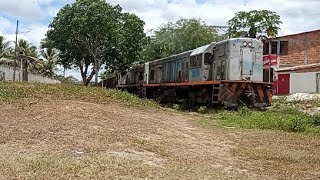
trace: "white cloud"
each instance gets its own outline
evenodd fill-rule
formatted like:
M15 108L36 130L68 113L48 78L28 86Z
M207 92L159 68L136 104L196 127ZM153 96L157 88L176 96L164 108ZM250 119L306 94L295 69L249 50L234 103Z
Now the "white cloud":
M273 11L280 15L283 22L280 33L282 35L312 30L316 29L320 29L320 10L320 0L290 0L269 0L267 1L259 0L186 0L105 0L113 5L118 4L126 11L137 14L146 23L145 30L156 29L164 23L175 21L181 18L200 18L209 25L226 25L228 20L232 18L236 12L240 11L259 10L265 9ZM31 31L28 33L19 34L19 37L27 40L38 46L42 38L44 38L49 23L59 10L62 7L67 3L75 2L73 0L0 0L0 35L4 35L9 40L15 40L15 19L21 19L19 32ZM75 71L71 71L70 74L75 75Z
M46 33L48 29L47 25L39 24L40 23L36 23L27 25L22 24L23 29L19 29L18 38L19 39L21 38L26 40L37 46L41 45L40 44L41 38L42 40L45 36L45 32ZM15 41L15 33L16 25L7 20L7 19L0 17L0 24L1 22L2 26L0 26L0 35L2 35L9 41Z
M28 18L32 17L33 18L37 17L41 17L44 13L40 6L38 1L30 0L1 0L0 3L0 11L1 11L11 16L18 17L23 17Z
M58 7L48 7L47 10L48 15L51 17L55 17L59 11L61 9Z
M11 29L12 28L12 24L8 19L1 17L0 18L0 22L1 26L0 27L0 32L2 30Z
M30 32L25 34L25 35L29 40L32 43L38 46L40 45L40 40L44 38L46 33L48 29L48 27L47 25L39 24L31 24L27 26L27 30L28 28L30 31Z
M200 18L210 25L226 25L227 21L233 17L236 12L241 11L245 11L257 9L258 10L266 9L274 11L280 15L283 22L280 33L281 35L305 31L320 28L320 18L319 20L320 12L318 10L320 7L320 1L316 0L311 0L307 3L303 0L293 0L289 1L285 0L271 0L267 1L257 0L247 0L245 5L244 0L223 0L225 1L212 0L202 1L202 3L198 3L194 0L138 0L140 1L132 0L108 0L106 1L112 4L120 4L125 10L136 14L146 22L146 29L154 29L158 27L162 24L171 21L175 21L181 18Z
M320 28L320 11L318 11L320 4L320 0L309 0L307 4L304 0L271 0L267 1L257 0L247 0L245 5L243 0L201 0L199 1L193 0L111 0L105 0L114 5L119 4L127 11L137 14L142 19L146 22L145 30L156 29L164 23L171 21L175 21L181 18L200 18L210 25L226 25L227 21L233 17L236 12L244 10L246 11L255 9L259 10L264 9L275 11L281 16L283 23L281 27L280 35L306 31ZM75 0L0 0L0 11L6 14L10 17L22 17L28 19L31 24L23 24L21 31L30 30L28 34L20 34L19 37L22 37L38 45L45 34L50 20L48 16L53 17L64 4L73 2ZM11 39L14 35L15 27L15 22L11 22L7 19L0 16L0 34L4 34ZM43 25L39 18L47 17L47 23Z

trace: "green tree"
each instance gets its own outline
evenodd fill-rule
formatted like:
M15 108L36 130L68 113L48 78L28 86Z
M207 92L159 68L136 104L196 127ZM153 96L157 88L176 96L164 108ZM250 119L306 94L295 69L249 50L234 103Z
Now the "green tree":
M103 0L77 0L76 2L70 5L69 4L62 8L49 26L50 29L47 33L47 38L54 47L60 50L59 56L64 65L73 65L80 69L81 76L84 84L87 85L89 84L94 75L96 75L95 81L97 84L98 78L99 68L104 64L110 69L124 69L139 56L142 43L140 42L145 35L143 32L144 23L137 16L122 12L121 6L111 6ZM89 73L89 68L92 68L91 73Z
M78 79L77 80L74 76L70 76L66 77L63 75L55 75L54 78L55 79L59 80L61 83L71 84L75 84L80 83Z
M56 65L61 65L63 68L63 75L65 78L65 74L67 69L71 69L71 65L68 62L64 61L60 58L59 57L59 52L58 50L54 48L53 42L51 41L46 37L47 38L42 39L40 43L40 48L43 49L50 49L54 51L53 54L54 52L54 57L56 60Z
M208 25L199 19L180 19L174 23L170 22L164 25L158 29L152 32L152 36L148 37L148 44L144 47L143 56L144 61L148 61L160 58L166 57L170 55L187 51L212 42L222 40L223 38L222 36L218 35L217 30L213 27Z
M100 73L99 77L101 78L99 79L106 80L107 79L109 75L108 75L107 71L103 71L105 72Z
M12 49L11 45L9 41L5 41L5 38L2 36L0 36L0 58L4 58L3 57L7 58L12 56Z
M22 39L19 39L17 44L18 58L18 63L20 63L22 62L23 69L25 69L25 74L27 74L27 71L35 73L38 73L38 70L37 65L40 63L38 57L39 56L38 54L37 47L26 40ZM21 65L22 64L18 64L19 68Z
M281 19L280 21L280 16L278 15L274 12L266 10L252 10L254 11L244 12L246 11L241 11L235 14L235 15L232 19L228 21L229 28L229 32L233 37L237 36L248 28L249 29L248 33L250 35L248 36L253 38L260 37L264 30L266 32L268 37L275 37L280 29L280 24L282 24Z
M57 50L49 48L47 48L42 50L41 49L40 56L40 60L38 64L38 70L40 74L45 76L52 77L55 75L55 70L57 69L56 65L58 61L58 54Z
M19 39L18 42L18 46L19 54L22 55L29 57L32 57L37 58L38 56L37 47L34 45L23 39Z

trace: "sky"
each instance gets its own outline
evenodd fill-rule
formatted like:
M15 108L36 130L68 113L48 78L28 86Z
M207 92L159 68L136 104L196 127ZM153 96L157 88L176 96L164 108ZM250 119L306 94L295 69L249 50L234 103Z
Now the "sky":
M283 23L280 30L279 35L284 35L319 29L320 29L320 0L105 0L110 4L115 5L119 4L124 10L135 14L145 21L145 31L156 29L164 23L175 21L181 18L198 18L204 21L209 25L227 25L227 21L233 17L237 11L261 10L265 9L273 11L280 15ZM15 40L15 34L16 20L19 20L19 33L18 37L25 39L38 46L44 37L50 23L60 8L75 0L0 0L0 35L4 36L7 40ZM73 72L68 72L78 78L81 77Z

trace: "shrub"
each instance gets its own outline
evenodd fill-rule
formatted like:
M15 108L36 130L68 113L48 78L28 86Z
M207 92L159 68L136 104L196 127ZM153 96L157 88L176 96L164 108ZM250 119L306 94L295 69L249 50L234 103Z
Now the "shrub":
M315 125L319 126L320 124L320 115L316 115L311 118L311 122L314 126Z
M293 117L288 125L287 130L287 131L292 132L304 132L306 129L306 122L302 117L296 116L294 117Z
M310 117L306 114L300 112L290 106L286 107L283 107L275 109L274 108L264 111L257 111L252 109L244 108L239 108L239 111L235 112L230 112L228 113L225 111L221 113L222 124L229 127L230 126L241 128L254 129L264 129L279 130L291 132L303 132L306 130L306 126L310 121Z

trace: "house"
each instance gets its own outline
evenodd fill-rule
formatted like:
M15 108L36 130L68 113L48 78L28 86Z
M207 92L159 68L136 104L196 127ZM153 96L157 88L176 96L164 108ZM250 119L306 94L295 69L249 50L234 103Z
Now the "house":
M311 64L303 65L288 67L280 68L275 71L275 77L273 83L273 87L277 95L278 94L283 94L306 93L320 93L320 63L314 63L316 64Z
M318 82L318 75L320 72L320 29L311 31L288 35L273 38L271 42L266 42L264 46L264 81L269 82L267 81L273 82L273 88L276 94L289 94L302 92L315 93L319 93Z

